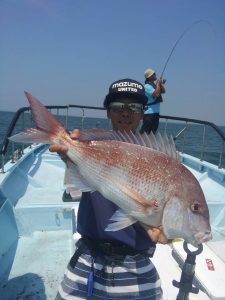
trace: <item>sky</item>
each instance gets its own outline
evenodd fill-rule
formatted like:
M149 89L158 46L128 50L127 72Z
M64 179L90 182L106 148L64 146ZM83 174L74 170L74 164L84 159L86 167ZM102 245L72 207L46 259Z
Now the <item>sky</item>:
M179 40L169 60L163 76L166 79L164 101L161 105L161 114L175 116L194 118L209 121L219 125L225 125L225 0L85 0L0 0L0 111L15 111L21 107L29 105L23 91L27 91L47 105L56 105L79 104L97 106L101 106L109 86L113 81L124 78L132 78L144 83L144 72L146 68L153 68L159 78L173 48Z

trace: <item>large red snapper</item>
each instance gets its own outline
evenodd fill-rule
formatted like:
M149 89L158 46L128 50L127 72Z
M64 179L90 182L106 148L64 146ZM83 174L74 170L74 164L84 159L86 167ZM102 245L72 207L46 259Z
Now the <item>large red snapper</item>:
M142 224L155 227L162 225L164 233L168 239L182 238L195 246L212 238L209 220L209 211L201 187L196 179L189 170L179 163L176 157L176 151L173 141L167 137L162 138L161 134L155 135L146 135L109 132L100 136L84 133L79 140L72 140L63 125L36 99L30 93L26 93L37 128L28 130L9 138L17 142L41 142L51 144L63 144L69 148L67 155L73 163L68 163L67 178L71 178L69 184L83 191L98 191L105 197L121 208L112 217L111 222L106 229L115 231L126 227L138 221Z

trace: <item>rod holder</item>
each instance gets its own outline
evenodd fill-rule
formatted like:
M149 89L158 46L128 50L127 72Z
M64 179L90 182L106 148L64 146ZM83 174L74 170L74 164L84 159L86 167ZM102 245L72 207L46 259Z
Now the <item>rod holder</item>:
M198 255L203 251L203 247L202 244L198 245L198 246L197 250L193 251L189 249L186 241L184 241L183 246L184 249L187 254L187 256L183 266L180 281L173 280L173 282L172 282L175 287L179 288L179 291L176 299L179 300L188 300L189 298L189 294L190 292L196 294L198 294L199 290L197 287L192 286L195 273L195 268L196 262L195 264L196 256Z

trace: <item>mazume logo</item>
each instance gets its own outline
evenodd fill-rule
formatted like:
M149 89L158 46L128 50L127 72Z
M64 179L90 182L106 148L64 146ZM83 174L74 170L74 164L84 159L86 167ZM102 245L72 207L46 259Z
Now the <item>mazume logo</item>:
M125 82L120 82L113 84L112 89L117 88L118 88L118 91L120 90L119 88L123 88L127 87L129 89L125 89L131 91L133 90L131 88L135 89L136 93L138 88L139 89L141 90L143 89L142 85L138 84L134 82L129 82L123 81Z

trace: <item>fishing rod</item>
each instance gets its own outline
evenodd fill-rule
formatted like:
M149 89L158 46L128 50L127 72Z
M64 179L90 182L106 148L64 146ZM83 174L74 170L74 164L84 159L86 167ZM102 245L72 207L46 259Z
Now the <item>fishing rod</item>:
M171 51L170 52L168 57L166 61L160 77L162 80L163 78L163 76L166 69L169 61L175 49L180 41L189 30L196 25L203 22L206 23L212 27L212 25L209 21L205 20L199 20L197 21L196 21L186 28L178 38L175 43ZM164 82L165 84L165 80L164 78Z

